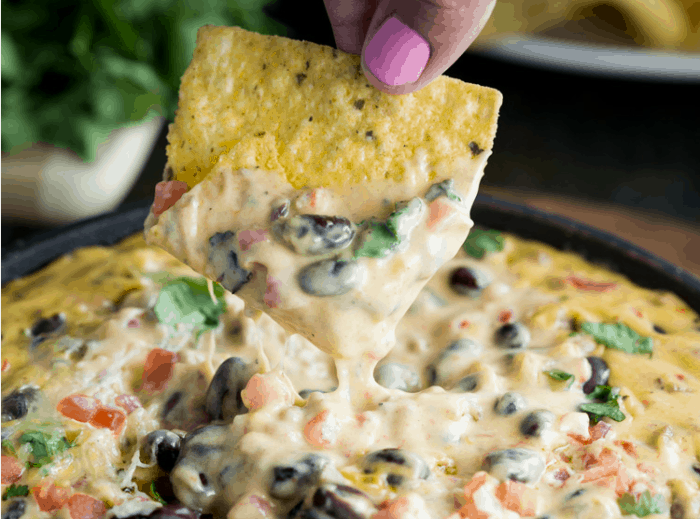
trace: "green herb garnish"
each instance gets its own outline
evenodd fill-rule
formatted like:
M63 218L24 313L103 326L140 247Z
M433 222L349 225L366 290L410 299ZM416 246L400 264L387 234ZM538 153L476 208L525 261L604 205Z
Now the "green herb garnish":
M446 180L435 184L430 187L425 197L429 202L441 196L445 196L449 199L460 204L462 202L462 198L454 191L454 179L448 179Z
M23 497L29 495L29 487L26 485L18 485L12 484L7 488L5 492L2 496L2 500L6 500L15 497Z
M106 140L112 130L160 114L172 121L177 104L180 80L193 55L197 31L202 25L235 26L265 34L286 35L285 27L268 16L263 8L273 0L211 0L204 2L189 0L120 0L116 2L101 0L86 1L70 0L58 6L45 1L30 5L22 2L2 2L2 97L1 104L2 126L2 152L16 153L35 141L73 150L85 161L94 161L98 144Z
M166 505L167 503L160 495L156 489L155 486L155 481L152 481L150 485L150 492L152 497L163 505Z
M597 403L586 403L579 406L580 410L586 412L595 426L602 417L608 417L618 422L624 421L625 417L624 413L620 410L618 400L619 396L619 389L610 386L598 385L594 389L586 398L601 401Z
M624 515L635 515L639 517L645 517L652 514L658 514L663 513L664 507L664 497L660 494L653 496L648 489L645 492L640 495L639 500L635 499L635 496L629 493L625 494L618 499L618 504L621 510Z
M198 333L197 337L203 332L214 329L219 325L219 317L225 311L226 305L223 298L224 290L220 285L214 282L214 293L218 303L213 301L209 293L206 279L181 277L170 282L161 289L154 310L159 322L172 326L179 324L191 325Z
M400 240L385 223L379 222L369 222L367 233L364 238L364 240L354 254L355 259L362 257L379 258L387 256L400 242Z
M623 323L611 324L607 324L586 322L581 325L581 330L590 335L599 343L607 347L635 354L647 354L651 355L653 352L653 342L651 337L642 337Z
M484 230L476 228L472 228L468 236L463 245L463 247L467 254L475 258L480 259L484 257L486 253L500 252L504 249L505 243L505 238L497 230Z
M28 444L34 461L26 463L28 467L41 467L52 462L54 457L72 446L62 434L53 433L53 434L40 431L30 431L24 433L19 439L20 444Z
M575 381L575 377L573 374L557 369L546 371L543 372L553 379L558 381L562 381L571 380L567 387L568 390L572 386Z

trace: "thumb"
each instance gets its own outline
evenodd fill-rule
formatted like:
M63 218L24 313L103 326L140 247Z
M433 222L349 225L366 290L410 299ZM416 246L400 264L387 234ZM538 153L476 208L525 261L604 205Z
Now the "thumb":
M403 94L413 92L425 86L441 74L459 58L483 28L495 5L495 0L380 0L367 31L362 54L362 63L365 74L370 82L379 89L390 94Z

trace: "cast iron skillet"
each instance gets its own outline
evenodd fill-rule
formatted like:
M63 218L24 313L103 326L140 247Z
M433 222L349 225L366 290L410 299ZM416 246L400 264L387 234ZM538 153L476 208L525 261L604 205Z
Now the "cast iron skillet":
M700 280L682 269L638 247L612 235L575 221L492 197L478 195L472 210L472 217L477 225L513 233L523 238L537 240L563 250L575 251L592 263L599 264L623 274L636 284L649 288L667 290L675 293L700 314ZM112 245L125 238L142 230L150 205L141 202L113 212L67 227L43 233L17 249L10 251L2 257L2 284L34 272L60 256L80 247L92 245Z

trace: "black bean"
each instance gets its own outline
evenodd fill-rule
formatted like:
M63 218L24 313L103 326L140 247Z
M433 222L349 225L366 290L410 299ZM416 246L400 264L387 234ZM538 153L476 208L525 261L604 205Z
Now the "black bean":
M236 292L246 283L251 279L252 273L239 265L236 251L238 244L233 231L225 231L227 232L214 234L209 240L210 249L209 258L209 263L220 273L217 281L226 289L232 293Z
M301 270L299 274L298 279L301 289L307 294L320 297L343 295L357 286L361 280L362 267L355 261L346 261L329 259L310 264Z
M148 456L149 461L155 460L160 468L166 472L170 472L174 466L180 453L181 441L181 437L172 431L161 429L150 433L144 438L143 442L144 448Z
M275 221L282 218L282 219L287 217L289 213L290 205L290 200L284 200L278 205L274 208L270 216L270 221Z
M200 513L189 508L180 503L171 503L165 505L154 512L149 517L149 519L199 519L202 517Z
M407 392L414 392L419 390L421 384L419 376L414 370L409 367L398 363L390 362L378 367L375 371L375 378L378 384L386 388L393 389L398 389Z
M7 506L4 511L2 515L2 519L20 519L24 515L26 508L26 504L25 500L20 498L16 498L11 501Z
M530 437L539 437L547 430L552 427L555 417L552 412L545 410L536 410L526 415L520 424L520 430L523 435Z
M508 480L512 480L524 483L536 483L544 472L545 466L545 460L542 455L532 450L524 448L513 448L492 452L485 458L482 468L493 476L503 481Z
M362 492L352 487L344 485L329 484L325 484L318 488L313 497L311 510L318 512L322 515L312 515L309 517L331 517L335 519L366 519L372 516L376 512L376 508L369 497Z
M466 267L460 267L452 271L449 282L452 290L458 294L468 296L476 296L491 283L491 278L480 270Z
M466 392L473 392L478 388L480 380L480 373L473 373L465 377L458 381L454 388L459 391Z
M280 499L290 499L301 496L312 488L317 485L322 472L329 460L316 454L308 454L293 462L274 467L270 487L270 496Z
M494 409L497 414L504 416L509 416L523 409L527 406L527 402L523 396L515 392L507 392L495 402Z
M42 318L35 323L30 330L31 342L31 346L33 347L44 341L48 338L60 334L65 329L66 321L66 316L62 313L58 313L48 318Z
M398 477L391 478L394 482L399 481L398 475L401 477L400 481L408 480L425 479L429 477L430 471L427 464L421 457L414 453L403 449L389 448L373 452L365 456L361 463L361 465L365 474L372 474L385 475L388 483L388 477L393 475Z
M162 416L164 419L170 414L173 409L175 409L182 399L184 394L180 391L172 392L172 395L168 398L163 407Z
M695 464L691 467L693 472L698 476L700 476L700 464Z
M295 519L299 516L304 504L304 500L301 500L295 505L291 508L287 515L287 519Z
M669 511L671 519L687 519L690 517L685 515L685 507L682 503L677 501L672 504Z
M462 372L477 358L482 354L483 347L480 343L468 338L461 338L451 343L439 353L435 360L427 367L427 377L430 385L441 384L452 378L456 374Z
M658 325L654 324L653 326L653 330L658 333L661 334L667 334L667 332L665 329Z
M279 232L291 249L300 254L307 255L316 255L332 253L343 249L350 245L355 235L355 231L351 222L343 217L306 214L292 217L283 224Z
M38 390L35 386L27 385L14 390L8 395L2 399L2 406L1 421L4 422L15 420L25 417L32 407L32 404L36 403L38 396Z
M597 385L607 385L611 372L605 360L596 356L590 356L586 358L591 367L592 373L590 377L583 386L583 392L586 394L591 394Z
M531 337L530 333L527 327L521 323L517 322L513 323L507 323L496 330L494 340L499 347L510 349L524 349L529 345Z
M578 489L566 495L565 500L568 501L574 499L581 496L582 495L586 492L586 489Z
M207 390L205 398L205 410L212 420L221 420L230 421L236 416L247 412L241 397L241 392L245 387L253 373L250 366L239 357L230 357L219 366Z

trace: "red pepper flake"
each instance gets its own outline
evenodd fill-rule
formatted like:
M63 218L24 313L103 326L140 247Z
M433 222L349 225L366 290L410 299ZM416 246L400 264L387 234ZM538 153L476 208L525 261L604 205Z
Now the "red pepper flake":
M462 320L459 324L459 328L462 329L466 328L470 326L470 322L467 320Z
M125 412L115 408L107 406L100 406L96 411L88 423L97 428L107 428L116 434L119 434L124 425L126 418Z
M682 374L676 374L676 378L681 381L685 380L685 376Z
M639 318L643 318L643 316L642 312L635 308L631 308L632 312Z
M361 426L366 422L367 418L364 414L365 413L359 413L357 414L356 415L356 419L359 425Z
M134 395L123 394L116 397L115 404L122 408L126 410L127 414L129 414L138 408L142 406L140 401L138 397Z
M179 359L176 353L160 348L155 348L149 352L145 362L142 380L142 390L152 393L164 389L170 379L172 378L174 370L174 365Z
M11 456L1 455L0 476L1 484L5 485L14 483L20 480L24 470L23 465L15 458Z
M582 290L586 290L600 292L605 292L616 287L618 283L610 282L596 282L587 279L574 276L569 276L563 280L564 282L569 284L575 288Z
M676 310L680 313L686 313L686 309L684 308L679 308Z
M46 512L50 512L58 510L63 507L68 499L69 493L69 488L55 486L52 482L41 486L34 487L32 490L32 494L34 497L40 510Z
M86 423L92 418L100 404L99 400L93 397L81 394L75 394L64 398L58 403L57 408L58 412L67 417L82 423Z
M310 208L315 208L316 204L317 191L315 189L310 192L309 197L309 202L308 204Z
M643 405L648 407L650 404L650 402L649 401L644 399L645 400L642 400Z
M1 372L8 372L11 366L10 362L6 359L5 358L2 362Z
M498 320L502 323L507 323L511 321L513 317L513 311L509 309L505 310L504 310L499 313Z
M157 183L155 187L155 195L152 210L155 217L159 216L164 212L171 207L189 190L186 182L179 181L173 180L175 181L165 181Z
M140 327L140 322L139 320L134 318L135 319L130 319L127 323L127 327L130 328L136 328Z
M99 519L106 513L106 505L100 500L82 493L77 493L68 498L67 506L71 519Z

